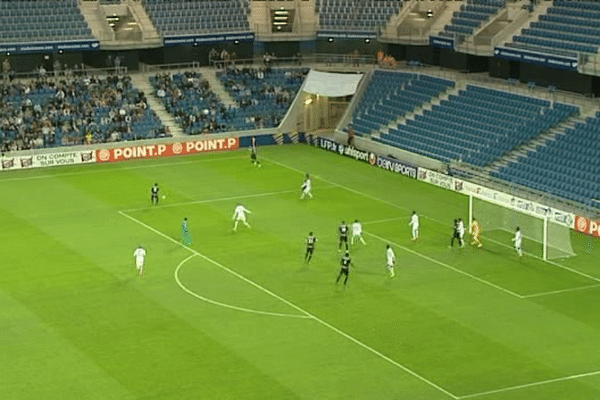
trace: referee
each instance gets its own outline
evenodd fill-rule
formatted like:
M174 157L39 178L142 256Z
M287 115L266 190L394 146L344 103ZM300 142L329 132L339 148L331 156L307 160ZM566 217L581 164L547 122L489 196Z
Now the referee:
M313 234L313 232L310 232L306 239L306 250L305 257L304 259L305 263L310 263L311 260L314 252L315 246L317 239Z
M344 284L345 287L348 281L350 265L354 265L353 264L350 257L349 252L346 251L344 256L342 257L341 262L341 268L338 276L336 280L336 284L337 284L342 276L343 275L345 275Z

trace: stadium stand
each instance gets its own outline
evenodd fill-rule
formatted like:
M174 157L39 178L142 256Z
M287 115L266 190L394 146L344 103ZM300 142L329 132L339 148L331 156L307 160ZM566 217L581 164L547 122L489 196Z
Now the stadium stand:
M301 86L308 72L307 68L286 69L282 68L241 68L231 67L216 74L225 88L237 102L239 108L233 110L233 125L238 129L252 129L256 127L275 127L279 125Z
M460 11L454 12L453 17L450 24L446 25L440 35L451 37L457 34L471 35L494 15L506 5L504 0L468 0L467 4L462 4Z
M160 137L165 136L165 129L153 112L147 107L144 94L131 86L131 79L127 76L119 77L111 75L105 78L80 76L62 79L56 83L41 78L36 81L3 83L0 86L1 95L0 108L0 141L3 151L24 150L34 148L62 146Z
M492 173L495 177L546 192L584 204L594 207L598 207L598 203L594 204L591 199L600 199L600 160L597 156L600 152L600 112L597 112L595 117L588 117L585 123L579 123L574 127L566 130L565 134L557 136L555 140L550 140L544 145L538 146L535 150Z
M54 40L75 40L94 39L91 30L80 11L77 0L37 0L10 1L4 0L0 2L0 43L7 43L34 42Z
M186 134L212 133L276 127L280 123L306 76L308 69L251 68L238 69L234 67L230 67L218 73L219 79L237 102L237 106L226 107L217 95L212 91L206 79L199 72L189 72L170 75L164 74L151 77L151 83L162 98L168 112L175 116Z
M389 21L391 17L399 12L403 1L377 0L317 0L316 5L316 11L319 16L320 29L325 30L339 30L343 31L356 30L362 32L376 32L383 28Z
M513 37L513 43L509 46L547 52L568 52L564 55L575 56L577 52L597 54L600 43L600 4L596 1L583 1L555 0L552 6L548 8L546 13L541 15L537 21L531 23L529 27L522 30L521 34Z
M440 105L434 105L431 110L424 110L422 115L417 115L394 128L374 140L446 162L453 161L461 161L478 166L485 166L523 144L572 115L576 115L580 111L577 107L560 103L553 104L545 100L472 85L468 85L466 90L460 90L458 95L450 95L448 100L442 100Z
M377 70L370 81L364 95L354 113L353 118L347 129L353 130L356 135L367 135L395 121L433 98L438 96L449 88L454 86L454 82L447 80L426 75L407 73L399 73L387 71Z
M240 32L250 30L247 16L249 7L248 0L191 0L181 1L143 0L143 4L155 27L164 35L179 35L222 32Z
M227 131L227 124L229 120L229 110L222 103L217 95L211 91L208 83L200 73L194 72L172 74L166 73L150 77L150 82L163 102L167 111L175 117L177 121L183 128L185 134L211 133Z

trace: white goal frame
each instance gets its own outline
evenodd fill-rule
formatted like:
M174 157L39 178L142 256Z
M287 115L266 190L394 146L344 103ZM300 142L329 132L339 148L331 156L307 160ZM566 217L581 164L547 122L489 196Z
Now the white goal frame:
M565 253L565 256L576 255L572 250L570 251L549 245L549 237L548 233L549 229L549 224L553 224L562 229L562 226L551 221L548 216L544 216L530 211L519 208L508 207L507 205L500 202L496 202L490 199L469 194L469 233L471 233L471 226L473 219L473 205L474 199L505 209L509 211L537 219L542 222L542 233L541 237L542 253L542 259L546 262L550 258L548 252L549 247L553 247L560 251ZM531 240L538 241L537 239L532 239L531 237L523 236L526 238ZM570 233L570 229L564 226L564 229Z

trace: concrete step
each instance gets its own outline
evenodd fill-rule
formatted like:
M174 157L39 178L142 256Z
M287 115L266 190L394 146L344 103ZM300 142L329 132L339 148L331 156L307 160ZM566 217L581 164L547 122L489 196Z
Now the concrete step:
M147 99L148 105L156 114L164 126L168 127L171 134L175 137L181 137L186 136L183 132L182 128L175 119L166 109L161 99L157 97L154 89L150 83L149 78L151 74L146 73L132 74L132 84L139 90L143 91L145 94Z

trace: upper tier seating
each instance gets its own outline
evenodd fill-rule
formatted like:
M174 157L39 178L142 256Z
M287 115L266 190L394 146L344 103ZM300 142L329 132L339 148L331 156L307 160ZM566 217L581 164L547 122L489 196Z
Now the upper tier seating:
M197 0L175 1L153 0L143 0L143 4L155 27L164 35L178 35L227 32L245 32L249 30L249 25L247 17L248 9L248 0Z
M0 43L38 42L80 40L94 39L90 28L79 10L77 0L24 0L16 1L0 0Z
M236 107L226 107L215 93L211 91L208 83L200 73L190 72L171 75L165 74L150 78L155 89L164 91L163 100L168 111L175 116L187 134L210 133L267 128L275 127L279 125L302 83L308 69L287 70L275 68L267 70L251 68L240 69L230 68L225 72L219 73L219 78L238 103Z
M492 174L499 178L546 192L580 203L599 208L600 204L591 200L600 200L600 135L600 111L593 117L587 118L586 123L579 123L573 128L566 130L566 134L557 136L555 140L548 141L546 145L539 145L535 151L529 151L527 155L519 158L516 162L510 162L507 166Z
M408 120L375 140L447 162L457 160L479 166L485 166L570 116L578 113L578 107L557 103L552 106L549 101L476 86L470 84L466 90L461 90L458 95L451 95L448 100L442 100L440 105L434 105L431 110L425 110L422 115L418 115L412 120Z
M4 151L9 151L43 147L153 138L166 136L164 128L152 110L147 107L144 94L131 86L131 79L127 76L119 77L111 75L106 78L85 77L81 76L62 79L57 83L41 79L35 82L16 82L0 84L0 143Z
M568 0L554 0L553 6L548 9L546 14L542 14L537 21L530 24L529 28L523 29L521 34L513 37L514 43L511 47L522 47L526 49L548 52L560 51L569 52L568 56L577 56L573 53L584 53L597 54L600 46L600 5L597 1L583 0L574 1Z
M368 85L366 91L353 115L353 119L349 126L357 135L367 135L374 131L395 121L407 113L436 97L449 88L454 86L454 82L447 80L424 75L376 70Z
M443 32L440 34L443 36L452 36L455 34L461 34L470 35L472 34L495 14L501 9L505 7L505 0L468 0L467 4L463 4L458 12L454 12L451 24L446 25Z
M217 75L227 91L238 102L238 108L232 111L232 124L238 129L253 129L257 127L275 127L279 125L301 86L308 72L307 68L288 69L284 68L269 68L265 69L249 68L237 68L233 67L220 72Z
M376 32L384 27L393 15L397 14L402 6L402 1L392 0L322 0L317 2L316 10L319 15L320 30L329 30L348 31L353 30L361 32Z

